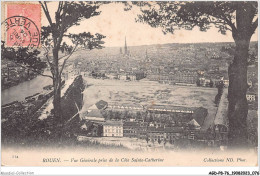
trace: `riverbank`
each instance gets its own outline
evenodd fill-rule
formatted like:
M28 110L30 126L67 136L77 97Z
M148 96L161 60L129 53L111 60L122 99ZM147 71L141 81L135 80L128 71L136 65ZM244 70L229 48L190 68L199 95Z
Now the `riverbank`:
M65 124L67 119L58 119L54 117L50 109L50 113L47 114L48 118L40 120L39 117L42 113L43 109L46 109L46 102L52 104L51 98L53 95L53 90L46 90L44 94L35 94L34 96L30 96L25 100L21 102L16 102L12 104L2 107L2 143L6 145L32 145L30 146L40 145L44 142L45 143L51 143L54 141L60 141L60 136L56 136L59 134L66 135L61 131L66 128L63 126L62 130L60 123ZM79 76L74 79L72 78L67 81L63 87L62 91L64 96L63 96L61 101L62 105L66 105L67 108L62 108L67 111L72 104L73 108L75 105L70 102L73 101L70 97L74 97L75 93L83 84L82 77ZM74 137L69 137L66 141L74 140ZM71 101L67 102L68 101L64 101L70 98ZM68 132L72 131L71 128L66 131ZM78 83L81 78L80 86ZM77 102L79 104L80 108L81 106L80 102ZM66 111L62 114L68 114ZM80 95L78 96L82 96L80 91ZM78 99L82 102L82 100Z
M43 87L52 84L52 79L39 75L33 79L23 82L17 85L4 90L2 88L1 93L1 105L7 104L16 101L23 101L25 98L34 94L43 92ZM45 71L44 74L49 75L51 74L50 71Z
M24 82L29 81L37 77L39 75L35 74L30 74L32 75L28 75L30 76L25 78L23 76L23 78L7 81L3 81L2 84L1 90L5 90L10 88L14 86L16 86Z

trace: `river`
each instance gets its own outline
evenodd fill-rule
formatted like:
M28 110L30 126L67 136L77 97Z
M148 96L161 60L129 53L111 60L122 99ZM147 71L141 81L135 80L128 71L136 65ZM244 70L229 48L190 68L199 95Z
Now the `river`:
M32 95L36 93L41 93L39 92L43 91L43 87L48 85L52 84L52 79L48 77L40 76L40 75L35 78L31 80L27 81L24 82L17 85L1 91L1 103L2 105L13 102L14 101L22 101L26 98L25 97ZM44 74L46 74L50 75L50 73L49 71L45 71Z

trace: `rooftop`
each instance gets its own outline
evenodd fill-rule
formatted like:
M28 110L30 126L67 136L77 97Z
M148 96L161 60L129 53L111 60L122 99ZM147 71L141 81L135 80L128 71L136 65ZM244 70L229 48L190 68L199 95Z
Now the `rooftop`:
M137 127L141 125L137 122L132 122L126 121L128 122L124 122L123 126L132 126L135 127L133 126Z
M143 110L143 106L133 104L129 104L125 103L126 104L111 104L107 107L113 109L122 109L137 110Z
M99 101L95 104L98 109L103 109L107 107L108 105L108 103L106 101L102 100Z
M100 111L98 110L92 110L85 116L88 117L96 117L103 118L103 117Z
M196 120L194 119L193 119L187 124L190 125L197 127L201 127L200 126Z
M189 112L189 110L192 114L193 112L193 111L197 109L197 107L188 107L180 106L164 105L152 105L147 107L148 110L159 111L168 111L183 112Z
M208 114L208 110L206 108L200 107L201 108L197 108L192 115L192 118L196 120L196 121L201 127L203 124L205 119Z
M114 121L110 120L112 121L107 121L102 125L105 126L123 126L123 122L121 121Z
M148 127L147 130L149 132L164 132L164 127L157 127L159 128L153 127Z
M165 130L164 130L166 133L177 132L175 133L179 132L183 132L184 128L182 127L165 127Z

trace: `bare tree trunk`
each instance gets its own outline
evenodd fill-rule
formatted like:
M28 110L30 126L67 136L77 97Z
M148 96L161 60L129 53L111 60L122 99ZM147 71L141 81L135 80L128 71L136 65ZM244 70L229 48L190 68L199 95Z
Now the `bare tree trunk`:
M248 105L246 97L247 89L248 89L247 78L248 53L250 41L252 34L253 34L250 28L252 20L252 16L248 13L251 7L247 5L248 6L241 7L237 9L236 14L237 27L236 31L233 31L232 34L236 45L235 54L233 62L229 67L228 72L229 78L228 99L229 103L228 108L229 130L229 135L228 133L229 141L229 146L237 148L243 148L247 146L247 123Z
M234 58L234 62L229 66L228 75L229 73L229 81L228 96L229 104L228 108L229 130L229 142L230 146L245 147L247 143L247 122L248 106L246 96L248 86L247 81L247 65L248 47L249 42L242 44L238 44L236 47L236 53Z
M54 80L53 78L54 94L54 98L53 102L54 110L54 114L55 118L57 118L59 123L61 124L62 123L62 119L61 114L62 114L61 105L61 78L59 73L58 56L58 51L59 50L55 49L53 51L54 69L53 74Z
M54 96L53 94L54 99L53 100L54 116L56 120L53 122L57 124L53 124L55 127L56 125L56 130L54 132L55 138L61 145L63 138L63 125L64 123L62 118L61 99L61 78L59 73L58 50L59 49L55 48L53 50L53 78Z
M54 110L54 116L59 119L60 122L61 120L61 104L60 106L61 100L61 86L60 88L61 82L59 78L55 78L53 81L53 84L55 88L54 89L54 98L53 102Z

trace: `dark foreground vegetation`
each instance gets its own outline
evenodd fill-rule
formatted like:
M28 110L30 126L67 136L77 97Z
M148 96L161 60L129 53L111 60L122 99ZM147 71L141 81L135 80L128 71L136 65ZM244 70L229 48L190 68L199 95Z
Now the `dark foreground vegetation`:
M52 96L52 93L46 97L42 97L42 100L32 100L31 104L35 104L33 111L24 106L19 102L14 103L11 108L5 107L4 109L2 106L2 145L27 146L46 146L54 144L55 145L70 143L75 143L76 139L76 135L77 123L79 117L78 113L82 106L82 93L85 88L85 85L83 81L82 76L78 76L70 86L62 98L62 112L63 116L62 121L58 121L55 117L54 119L53 111L51 111L49 117L43 120L38 120L40 114L35 113L41 106L37 106L37 102L41 101L42 106L42 101L45 101Z

